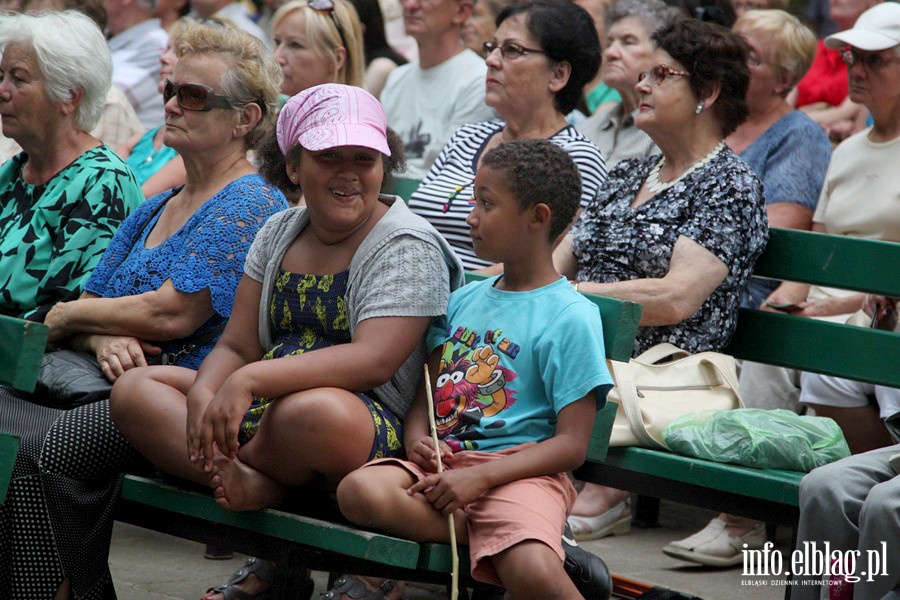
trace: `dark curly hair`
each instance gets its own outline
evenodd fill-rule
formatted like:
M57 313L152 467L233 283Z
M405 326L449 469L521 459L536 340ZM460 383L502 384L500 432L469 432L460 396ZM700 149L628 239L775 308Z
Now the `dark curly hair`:
M593 20L587 12L569 0L533 0L524 2L515 2L504 7L495 20L497 26L507 19L519 15L524 15L526 28L536 39L548 58L555 63L566 61L571 67L571 73L567 84L557 92L554 101L555 107L563 114L567 114L576 108L583 92L584 86L594 78L600 66L600 43Z
M744 38L721 26L692 19L686 19L657 30L652 37L659 47L685 67L690 73L688 80L691 90L698 99L708 98L718 85L721 90L711 109L721 128L723 137L734 131L747 118L748 108L745 98L749 84L750 76L748 65L749 47Z
M524 139L502 143L486 154L481 166L503 173L506 184L515 196L523 210L540 203L546 204L551 210L549 240L553 240L571 224L580 205L582 190L580 173L569 153L546 139Z
M256 161L260 173L268 182L277 187L288 197L298 198L302 191L301 187L291 181L287 173L286 166L288 162L295 162L301 160L302 148L299 144L295 144L285 157L278 144L276 132L274 130L264 141L262 146L256 154ZM384 176L381 186L381 191L386 193L393 189L393 176L402 173L406 167L402 138L395 132L388 127L386 136L391 156L382 155Z

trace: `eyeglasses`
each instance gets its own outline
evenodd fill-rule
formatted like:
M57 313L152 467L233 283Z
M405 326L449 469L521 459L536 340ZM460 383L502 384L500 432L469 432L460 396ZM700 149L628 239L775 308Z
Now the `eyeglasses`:
M349 47L347 43L343 28L340 23L335 13L335 6L333 0L309 0L307 5L312 9L328 13L337 30L343 47L349 51Z
M484 42L482 49L482 54L486 60L495 50L499 49L503 59L509 61L517 59L522 56L529 54L546 54L544 51L528 48L512 42L507 41L502 44L498 44L494 42Z
M857 64L860 64L870 71L876 71L895 61L895 58L887 58L879 53L862 53L851 47L845 47L840 52L842 60L849 68Z
M215 108L235 108L236 104L233 100L227 97L215 94L210 87L200 84L192 83L176 84L167 79L163 91L163 98L165 103L169 102L173 96L177 98L178 105L184 110L200 112L207 112Z
M658 86L670 77L690 77L690 73L686 71L674 69L662 64L658 64L647 71L641 72L638 76L638 83L649 77L649 83Z

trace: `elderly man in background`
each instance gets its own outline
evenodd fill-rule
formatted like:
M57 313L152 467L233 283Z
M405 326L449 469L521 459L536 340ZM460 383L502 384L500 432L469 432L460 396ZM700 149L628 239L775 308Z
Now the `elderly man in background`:
M154 0L105 0L104 4L107 12L108 45L113 59L113 84L120 88L132 104L142 125L148 129L160 123L164 117L162 99L157 90L160 66L160 57L165 50L168 38L167 33L162 29L160 20L154 17L156 8Z
M389 126L402 136L407 164L406 177L423 179L443 147L460 125L489 120L494 113L484 104L486 67L484 59L465 47L461 35L462 26L473 11L473 0L405 0L403 7L406 32L416 40L419 59L415 62L400 66L391 72L380 97L386 113Z

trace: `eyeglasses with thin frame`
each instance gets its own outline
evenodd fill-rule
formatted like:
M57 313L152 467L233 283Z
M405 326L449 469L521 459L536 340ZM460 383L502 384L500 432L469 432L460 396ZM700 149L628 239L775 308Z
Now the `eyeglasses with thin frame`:
M648 82L653 85L658 86L671 77L690 77L690 73L686 71L674 69L662 64L657 64L647 71L641 72L638 76L638 82L641 82L648 78Z
M877 71L898 59L896 58L887 58L876 52L869 52L863 53L849 46L842 49L840 53L842 61L849 67L860 64L870 71Z
M333 0L308 0L308 6L312 9L323 12L327 12L336 28L340 38L342 45L346 50L350 50L346 40L344 31L335 13L335 6Z
M507 41L501 44L489 41L484 43L482 49L482 54L486 60L495 50L499 49L503 59L509 61L517 59L528 54L547 54L544 51L535 49L528 48L516 43Z

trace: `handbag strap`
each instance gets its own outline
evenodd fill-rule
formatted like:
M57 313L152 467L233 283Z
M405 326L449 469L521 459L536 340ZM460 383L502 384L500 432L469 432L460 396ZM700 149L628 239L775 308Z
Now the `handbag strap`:
M647 430L642 417L637 393L637 389L629 363L619 361L609 360L612 370L622 407L632 432L641 444L647 447L665 449L664 445L654 438Z
M679 347L669 343L664 342L655 345L645 351L634 359L641 363L650 364L654 364L665 358L671 357L675 359L691 357L691 354Z

